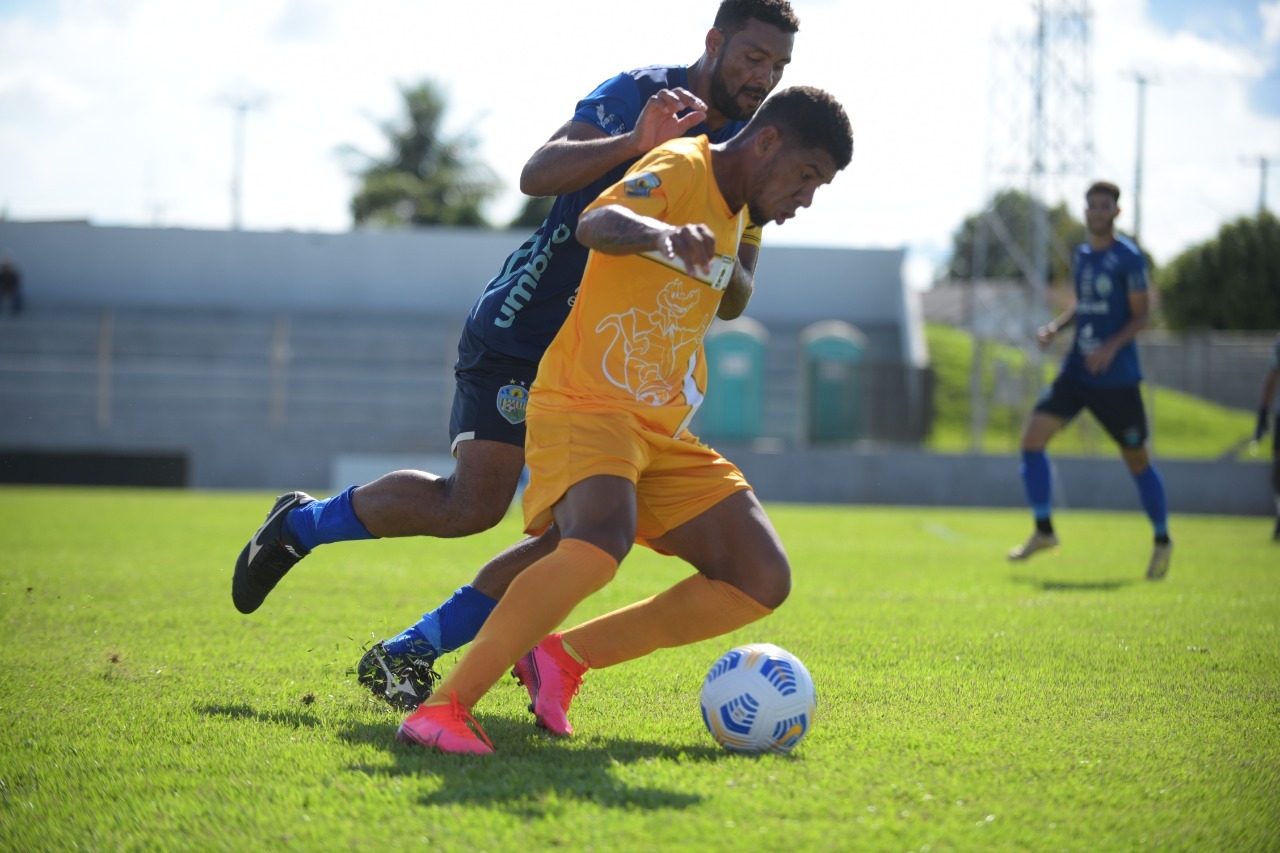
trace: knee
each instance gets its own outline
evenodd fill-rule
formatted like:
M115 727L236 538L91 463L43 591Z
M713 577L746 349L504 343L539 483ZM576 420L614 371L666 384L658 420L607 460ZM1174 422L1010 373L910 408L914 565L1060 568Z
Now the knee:
M461 502L451 507L448 535L452 537L465 537L484 532L493 528L505 517L508 507L504 504L471 500Z
M1145 447L1126 449L1122 451L1122 456L1124 463L1131 474L1136 476L1142 473L1150 464L1150 459Z
M444 481L443 521L447 531L441 535L448 537L465 537L484 532L496 526L505 516L513 499L511 494L500 494L491 489L460 488L452 475Z
M791 571L788 563L784 560L778 562L772 561L757 567L734 585L762 606L774 611L788 599L791 589Z

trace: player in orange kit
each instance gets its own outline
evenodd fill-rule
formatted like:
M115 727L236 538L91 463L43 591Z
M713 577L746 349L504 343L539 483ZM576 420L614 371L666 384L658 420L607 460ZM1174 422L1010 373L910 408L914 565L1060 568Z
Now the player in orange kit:
M452 753L487 753L493 750L469 710L510 667L528 690L538 725L560 736L573 732L566 714L586 669L609 666L666 648L720 636L770 614L790 593L790 569L782 544L741 471L686 430L707 386L703 343L733 269L739 241L747 225L787 221L851 161L852 133L845 111L829 94L811 87L794 87L769 97L741 134L724 143L682 138L659 145L586 208L578 223L577 237L591 252L572 311L541 360L528 405L526 458L532 477L523 499L527 533L537 534L553 521L560 530L560 544L517 578L464 655L433 695L402 723L396 737ZM548 637L577 604L610 581L634 541L686 560L698 571L657 596Z

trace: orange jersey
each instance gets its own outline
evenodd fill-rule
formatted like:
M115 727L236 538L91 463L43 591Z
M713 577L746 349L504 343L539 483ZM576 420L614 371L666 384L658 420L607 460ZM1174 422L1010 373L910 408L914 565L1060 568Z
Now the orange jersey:
M571 313L542 358L530 395L529 412L532 424L538 410L565 411L605 408L629 411L649 428L673 437L685 427L703 398L707 374L702 344L733 271L740 241L748 224L746 211L732 212L713 178L709 141L704 137L675 139L659 146L632 166L623 180L603 192L586 210L615 204L672 225L704 224L715 234L716 254L708 274L690 274L679 260L668 259L658 251L620 256L591 251ZM747 240L758 243L757 229Z

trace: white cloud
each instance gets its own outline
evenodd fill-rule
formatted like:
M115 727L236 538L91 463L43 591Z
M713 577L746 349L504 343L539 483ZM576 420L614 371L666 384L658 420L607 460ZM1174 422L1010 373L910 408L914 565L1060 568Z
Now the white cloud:
M1259 15L1263 23L1263 39L1266 45L1275 45L1280 44L1280 0L1270 3L1260 2L1258 8Z

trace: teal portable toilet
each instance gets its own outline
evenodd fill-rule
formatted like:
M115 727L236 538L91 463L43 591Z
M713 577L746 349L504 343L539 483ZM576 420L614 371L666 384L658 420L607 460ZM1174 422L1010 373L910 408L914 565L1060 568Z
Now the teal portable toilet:
M863 365L867 348L865 336L854 326L843 321L832 320L815 323L801 332L801 348L804 364L807 435L809 442L815 444L855 441L861 436L864 388Z
M751 440L763 435L765 358L768 334L760 322L744 317L726 322L717 321L709 331L705 340L708 376L706 397L699 409L697 431L700 436L709 439L732 440Z

